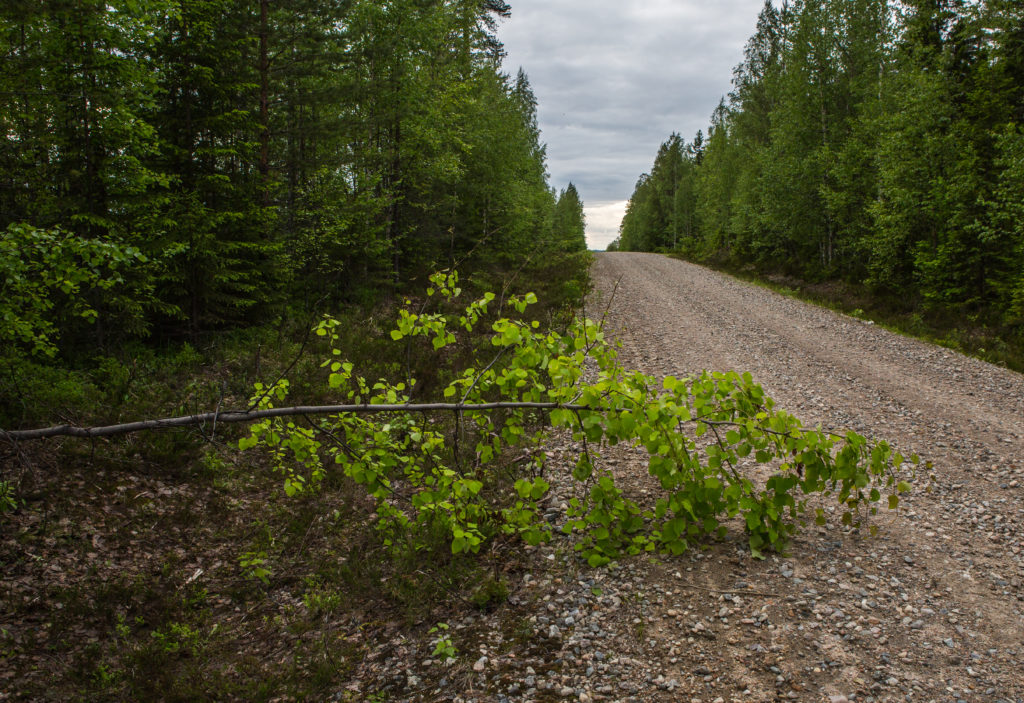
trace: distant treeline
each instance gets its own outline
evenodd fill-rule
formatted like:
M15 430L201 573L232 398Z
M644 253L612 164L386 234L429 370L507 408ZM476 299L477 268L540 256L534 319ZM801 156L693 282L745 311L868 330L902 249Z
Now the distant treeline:
M549 188L532 91L524 74L512 79L500 72L502 51L494 26L510 9L502 0L288 0L5 0L0 11L0 317L0 357L19 346L53 354L56 336L83 342L156 334L171 338L265 320L284 306L326 298L336 301L366 299L461 261L465 270L490 265L508 270L568 266L569 275L584 271L584 256L582 205L572 186L559 195Z
M959 0L800 0L777 7L766 1L742 63L734 71L733 90L714 112L706 139L701 132L689 144L675 134L660 148L650 174L640 177L614 247L626 250L673 250L692 258L782 271L814 282L827 279L863 283L880 295L897 295L924 308L941 308L1020 328L1024 313L1024 5L1017 0L963 1Z

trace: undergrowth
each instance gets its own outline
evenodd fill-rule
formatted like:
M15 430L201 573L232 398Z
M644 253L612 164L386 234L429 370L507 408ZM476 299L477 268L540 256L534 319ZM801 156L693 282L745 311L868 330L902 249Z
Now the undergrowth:
M318 493L281 501L280 482L264 456L236 452L242 427L209 425L195 429L145 433L125 438L26 444L0 447L0 559L6 573L0 591L0 676L11 699L24 700L363 700L372 695L388 701L387 692L348 690L354 672L377 648L409 633L423 636L440 622L502 606L517 552L500 539L481 555L452 555L446 533L438 530L408 549L385 542L370 526L372 506L349 478L332 474ZM221 333L160 348L135 344L91 358L63 358L63 368L13 356L0 365L0 426L6 429L67 422L85 425L247 406L254 382L288 377L292 396L312 405L335 400L319 364L327 346L311 332L311 311L300 311L262 327ZM415 375L423 381L415 393L425 398L449 381L430 353L412 346L397 353L387 334L400 298L337 313L336 344L371 377ZM566 297L537 313L557 326L572 311ZM446 351L450 360L472 352L472 344ZM459 634L452 634L453 651L464 647Z

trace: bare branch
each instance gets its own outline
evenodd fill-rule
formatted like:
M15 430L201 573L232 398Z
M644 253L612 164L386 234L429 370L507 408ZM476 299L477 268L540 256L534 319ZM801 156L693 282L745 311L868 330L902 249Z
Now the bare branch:
M88 428L63 425L30 430L8 431L0 429L0 438L10 441L18 441L65 436L90 438L126 434L142 431L199 425L215 420L220 423L247 423L269 418L308 415L323 415L343 413L430 412L440 411L467 412L506 409L528 409L551 410L557 409L580 410L591 410L588 406L539 402L494 402L473 404L461 403L389 404L358 404L311 406L300 406L247 411L222 411Z

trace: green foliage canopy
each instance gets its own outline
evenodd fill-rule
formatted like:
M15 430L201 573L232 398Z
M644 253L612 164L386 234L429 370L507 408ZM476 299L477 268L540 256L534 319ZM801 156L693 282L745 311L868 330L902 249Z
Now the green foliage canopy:
M101 241L84 239L56 230L40 230L24 224L14 224L0 234L0 352L12 353L14 347L19 347L35 355L52 356L56 353L60 330L70 316L93 321L98 313L89 303L85 293L95 290L109 291L123 282L122 272L133 263L146 260L136 249Z

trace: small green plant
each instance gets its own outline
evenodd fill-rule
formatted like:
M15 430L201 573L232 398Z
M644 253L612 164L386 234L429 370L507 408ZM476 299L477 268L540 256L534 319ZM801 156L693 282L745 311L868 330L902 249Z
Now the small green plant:
M440 658L444 662L454 661L457 655L457 651L448 633L449 629L449 624L441 622L429 630L427 634L432 634L436 635L432 642L434 645L432 656Z
M197 610L207 605L209 595L207 590L194 584L191 584L182 594L182 604L192 610Z
M311 612L315 613L330 614L340 607L341 603L341 597L340 593L319 582L317 579L310 577L306 579L306 584L308 589L303 595L303 601L305 605Z
M171 623L166 631L158 630L152 632L151 636L162 651L168 654L184 653L193 656L197 655L203 644L203 636L199 629L184 623Z
M14 488L9 481L0 481L0 515L16 510L19 506L19 502L16 496Z
M12 656L14 649L14 643L9 631L5 628L0 627L0 657L8 657Z
M267 559L267 554L263 551L250 551L243 554L239 557L239 565L243 571L243 575L248 579L253 579L261 581L265 585L269 585L269 577L272 573L270 569L265 566Z
M523 617L517 619L509 625L507 632L507 639L522 645L530 643L535 638L535 630L533 625L528 618Z
M218 476L223 474L227 465L223 458L213 448L208 446L202 453L199 460L201 466L204 473L209 476Z
M110 687L117 682L118 676L116 672L111 672L106 663L99 663L96 667L93 673L93 680L100 689L105 689Z
M117 621L115 625L115 631L118 638L124 641L128 641L132 633L131 627L127 624L125 615L122 613L118 613L117 617Z
M478 586L471 596L471 600L475 606L483 610L492 610L499 605L508 599L508 586L504 579L496 578L489 576Z

